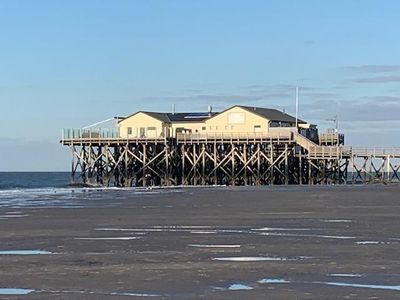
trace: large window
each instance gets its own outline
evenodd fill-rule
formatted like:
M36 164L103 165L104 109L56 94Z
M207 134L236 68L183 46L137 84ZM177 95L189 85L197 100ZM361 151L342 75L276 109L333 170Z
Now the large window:
M130 135L132 134L132 127L128 127L127 130L127 134Z

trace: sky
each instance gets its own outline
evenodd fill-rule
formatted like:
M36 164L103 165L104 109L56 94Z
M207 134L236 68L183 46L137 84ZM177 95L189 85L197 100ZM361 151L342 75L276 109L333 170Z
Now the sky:
M295 87L299 86L299 117L317 125L321 131L333 126L332 117L338 115L340 131L345 134L345 144L356 146L400 146L400 55L399 20L400 2L396 0L329 0L325 1L219 0L167 0L39 1L0 0L0 171L61 171L70 169L70 151L59 144L62 128L78 128L115 116L126 116L138 110L170 111L173 103L178 111L206 111L209 104L216 111L238 104L276 108L295 114Z

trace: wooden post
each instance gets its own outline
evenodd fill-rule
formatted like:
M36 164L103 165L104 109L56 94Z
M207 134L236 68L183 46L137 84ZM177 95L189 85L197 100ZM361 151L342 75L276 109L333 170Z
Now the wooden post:
M185 143L183 143L181 147L181 152L182 152L181 154L182 158L181 156L182 162L182 185L185 185L186 183L185 165L185 159L186 155L185 150Z
M142 182L144 187L146 186L146 182L147 168L147 150L146 143L144 143L142 144L143 150L143 169Z
M300 185L303 184L303 171L302 156L302 151L300 148L299 159L299 181L298 181Z
M243 150L244 164L245 165L244 172L244 184L247 185L249 184L249 180L247 176L247 167L248 163L247 150L247 144L246 142L243 146Z
M236 149L235 145L231 142L231 149L233 150L231 154L231 184L234 185L235 185L235 153Z
M205 155L206 151L206 145L207 144L203 143L202 148L202 185L205 185L206 183L206 174L205 170L206 166L206 158L205 160L206 153Z
M288 185L289 183L289 174L288 157L288 145L289 144L285 143L285 159L284 157L285 161L285 185Z
M217 172L216 167L218 163L217 160L217 147L216 140L214 140L214 184L217 185L218 183Z
M274 185L274 148L272 140L270 142L270 162L271 166L270 171L270 184L273 185Z

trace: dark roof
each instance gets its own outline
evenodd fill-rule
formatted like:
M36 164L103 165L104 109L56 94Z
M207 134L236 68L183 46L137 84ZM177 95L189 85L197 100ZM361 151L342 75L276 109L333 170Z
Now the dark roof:
M272 121L276 121L295 123L296 121L295 117L292 116L275 109L271 109L258 107L254 107L237 105L237 107L240 107L248 111L258 115ZM298 123L308 123L304 121L299 119L298 119Z
M212 113L210 114L206 112L204 113L194 112L196 113L167 113L169 119L173 122L194 122L203 121L217 114L218 113Z
M202 112L176 113L163 113L157 112L139 111L123 119L126 119L140 112L144 113L154 118L166 123L175 122L200 122L204 121L221 113L215 112L210 114L206 112L202 113ZM270 109L266 108L245 106L240 105L236 105L223 111L224 112L229 110L234 107L239 107L253 113L272 121L277 121L295 123L295 117L292 116L275 109ZM308 123L300 119L299 118L297 123Z
M197 112L183 113L163 113L157 112L139 111L125 118L120 118L122 119L126 119L140 112L144 113L154 118L166 123L175 122L200 122L205 120L217 114L218 113L212 113L210 114L206 112L204 113Z
M164 113L152 112L147 112L143 111L143 113L147 114L163 122L169 123L170 121L169 117L168 119L168 114Z

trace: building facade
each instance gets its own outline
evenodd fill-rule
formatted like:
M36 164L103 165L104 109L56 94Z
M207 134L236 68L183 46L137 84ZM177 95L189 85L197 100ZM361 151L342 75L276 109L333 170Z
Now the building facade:
M175 138L179 135L229 134L233 135L238 134L271 134L275 132L279 132L291 130L301 130L311 132L316 130L316 126L301 120L297 120L292 116L280 111L273 109L235 105L221 112L195 113L169 113L147 112L141 111L133 114L119 121L118 126L119 133L122 138Z

